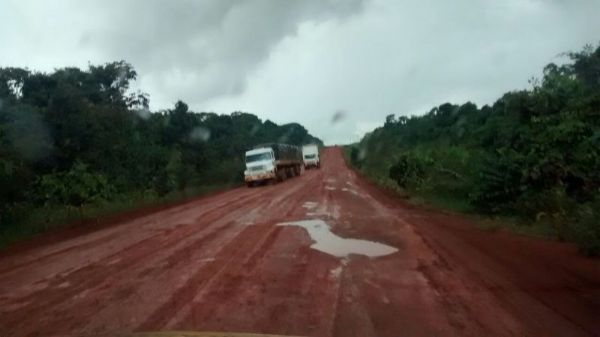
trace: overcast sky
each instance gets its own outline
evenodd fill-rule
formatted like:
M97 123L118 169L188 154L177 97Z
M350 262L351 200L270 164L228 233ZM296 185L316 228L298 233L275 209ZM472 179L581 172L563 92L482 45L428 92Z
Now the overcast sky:
M1 0L0 5L0 66L16 66L45 71L67 66L85 66L124 59L132 64L139 74L135 87L149 93L152 110L169 108L180 98L194 110L223 113L246 111L279 123L296 121L329 144L356 141L364 133L383 123L385 116L391 113L398 115L422 114L443 102L461 103L470 100L480 105L492 102L508 90L527 88L529 78L540 75L544 64L561 61L559 52L580 50L585 43L597 44L600 40L600 0L367 0L177 1L145 0L51 1ZM335 113L343 118L332 124Z

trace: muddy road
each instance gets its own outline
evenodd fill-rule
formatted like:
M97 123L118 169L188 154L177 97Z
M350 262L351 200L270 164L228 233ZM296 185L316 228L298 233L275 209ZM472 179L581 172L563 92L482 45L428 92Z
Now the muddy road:
M0 253L0 336L108 336L126 334L134 331L189 330L248 332L311 336L600 336L600 263L578 256L570 245L479 230L463 217L416 207L390 197L371 186L346 167L339 148L327 148L323 154L323 168L273 186L235 189L77 235L57 235L36 245L20 245Z

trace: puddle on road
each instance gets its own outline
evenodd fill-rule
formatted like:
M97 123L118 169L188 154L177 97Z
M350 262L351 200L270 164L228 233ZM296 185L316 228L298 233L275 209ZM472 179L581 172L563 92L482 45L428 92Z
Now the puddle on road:
M336 190L336 188L332 186L325 186L325 189L330 190Z
M292 222L280 223L279 226L296 226L305 228L313 241L316 241L310 247L333 256L342 258L347 257L352 254L364 255L370 257L376 257L388 255L398 251L395 247L390 246L376 242L366 240L342 238L331 232L330 227L327 223L319 219L312 219Z
M349 192L357 196L360 196L360 192L359 194L356 190L347 188L343 187L345 188L342 188L342 191Z
M308 201L306 202L301 206L303 207L310 210L311 209L312 209L316 208L318 204L315 202Z

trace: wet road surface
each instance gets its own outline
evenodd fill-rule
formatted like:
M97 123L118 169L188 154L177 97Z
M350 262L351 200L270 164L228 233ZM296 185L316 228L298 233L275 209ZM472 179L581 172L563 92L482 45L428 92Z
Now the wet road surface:
M582 336L600 335L600 262L579 256L573 246L503 233L482 231L463 217L409 205L374 188L346 167L339 148L326 148L322 154L323 168L273 186L235 189L129 219L98 229L74 235L55 234L35 245L20 245L0 253L0 336L110 336L139 331L176 330L230 331L313 336Z

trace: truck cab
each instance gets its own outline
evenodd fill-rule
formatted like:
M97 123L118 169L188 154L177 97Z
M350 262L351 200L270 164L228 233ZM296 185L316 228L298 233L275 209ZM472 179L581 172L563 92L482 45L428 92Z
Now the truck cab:
M305 168L308 169L311 167L321 168L320 167L319 149L317 145L312 144L310 145L306 145L302 147L302 151L303 163Z
M276 173L275 156L272 148L268 147L263 148L258 148L247 151L245 154L246 169L244 173L246 185L252 186L253 183L277 178Z

